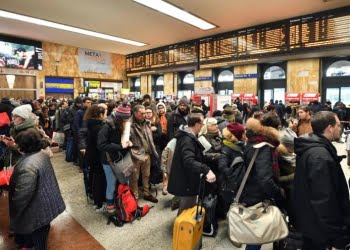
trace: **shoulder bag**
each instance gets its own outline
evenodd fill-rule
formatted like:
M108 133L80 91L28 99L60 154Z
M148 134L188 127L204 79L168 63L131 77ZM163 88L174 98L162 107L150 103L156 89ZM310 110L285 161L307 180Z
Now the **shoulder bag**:
M129 150L124 157L120 152L118 152L119 156L117 160L113 162L111 159L110 155L107 151L106 153L107 161L111 167L113 171L114 174L120 183L124 184L128 182L128 178L132 173L135 169L135 165L131 157L131 154Z
M275 206L261 202L253 206L247 207L239 203L239 200L248 177L257 156L260 148L264 146L274 147L272 145L265 142L254 145L255 150L253 155L238 191L233 203L230 207L230 209L227 215L229 228L229 236L234 245L241 243L241 244L258 245L272 242L283 239L288 236L288 227L284 217L279 209Z

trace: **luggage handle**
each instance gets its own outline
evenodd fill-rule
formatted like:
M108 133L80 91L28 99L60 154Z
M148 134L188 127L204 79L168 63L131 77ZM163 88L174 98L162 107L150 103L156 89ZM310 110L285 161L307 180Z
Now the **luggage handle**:
M205 185L204 174L200 174L200 178L199 189L198 197L196 211L195 220L198 221L199 221L199 215L202 216L203 212L202 211L203 207L203 203L205 192ZM199 203L201 200L201 209L199 214L199 204ZM201 193L201 189L202 191L202 196ZM203 184L203 188L202 186Z

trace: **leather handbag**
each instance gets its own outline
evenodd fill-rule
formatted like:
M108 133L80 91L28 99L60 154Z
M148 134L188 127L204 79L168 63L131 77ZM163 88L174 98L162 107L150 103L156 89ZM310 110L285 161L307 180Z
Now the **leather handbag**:
M106 153L107 161L110 165L115 175L121 183L125 183L126 180L125 177L129 177L136 167L132 159L130 151L128 151L124 156L119 152L118 151L119 157L115 162L112 161L110 156L109 153Z
M265 142L254 145L255 150L253 155L238 191L233 203L230 207L230 209L227 215L229 228L229 236L233 244L242 243L240 244L258 245L273 242L288 237L288 227L284 217L280 210L275 206L264 203L259 203L253 206L246 207L238 202L248 177L259 151L260 147L266 146L273 147L272 145Z

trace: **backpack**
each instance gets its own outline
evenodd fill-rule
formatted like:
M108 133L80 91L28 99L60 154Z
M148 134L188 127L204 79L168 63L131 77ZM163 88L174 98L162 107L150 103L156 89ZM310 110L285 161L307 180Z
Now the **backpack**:
M240 152L240 155L235 157L229 167L225 172L225 176L224 180L222 184L222 188L223 190L231 192L235 194L238 190L241 183L245 174L246 168L245 163L242 152ZM227 153L223 151L221 152L226 155L227 155Z
M155 185L161 183L163 179L163 172L160 166L160 160L158 156L156 156L152 155L151 158L150 176L150 178L149 180L151 185Z
M115 199L116 205L116 214L119 219L123 222L131 222L135 220L136 219L140 219L147 214L150 208L148 205L142 206L144 207L139 207L136 199L131 189L128 185L124 184L119 184L117 188L116 201Z
M0 115L0 127L7 126L10 124L10 119L7 113L8 112L1 112Z

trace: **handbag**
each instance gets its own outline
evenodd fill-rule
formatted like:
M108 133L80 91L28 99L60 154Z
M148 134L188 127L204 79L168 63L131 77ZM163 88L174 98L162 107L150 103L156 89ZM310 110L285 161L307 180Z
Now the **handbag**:
M12 166L12 153L10 153L10 160L9 167L4 167L3 170L0 171L0 186L8 186L10 184L10 180L14 169ZM5 150L5 152L4 155L6 152Z
M262 142L254 146L255 150L253 155L233 203L230 207L230 209L227 215L228 219L229 233L230 240L235 244L238 243L254 245L259 245L276 241L288 237L288 227L284 217L279 209L275 206L264 203L259 203L253 206L247 207L239 203L239 200L248 177L259 151L261 147L265 146L274 147L266 142Z
M119 152L118 151L119 157L114 163L111 159L110 155L107 151L106 153L107 161L110 165L113 171L113 172L120 182L120 183L124 183L126 182L126 178L124 177L129 177L135 169L136 167L132 159L130 151L128 151L124 156Z
M64 133L60 132L53 132L52 141L58 143L58 145L63 145L64 143L65 138Z

